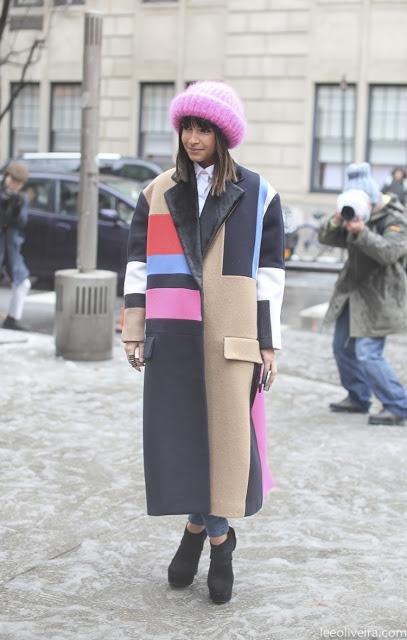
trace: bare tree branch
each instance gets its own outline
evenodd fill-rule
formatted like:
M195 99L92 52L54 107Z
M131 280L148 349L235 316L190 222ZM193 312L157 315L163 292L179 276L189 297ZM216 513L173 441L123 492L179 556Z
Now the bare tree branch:
M3 0L3 5L0 16L0 43L2 38L5 28L8 16L11 0Z
M12 57L19 57L25 54L31 50L31 46L23 49L17 50L11 50L2 58L0 58L0 66L1 66L8 63L9 64L16 66L24 66L25 63L14 60L11 60Z
M25 77L27 70L32 62L33 57L35 52L39 47L43 45L45 41L42 39L38 39L33 42L30 48L28 56L23 66L21 74L20 79L13 88L11 94L10 98L3 110L0 114L0 122L10 109L14 100L22 90L24 86L25 81Z
M29 48L15 50L12 45L10 50L0 60L0 67L5 64L12 66L21 68L20 78L13 86L9 100L0 114L0 122L10 110L15 99L24 88L26 73L31 64L36 64L41 54L41 48L46 42L50 29L55 11L54 7L49 14L47 22L46 31L42 38L37 38ZM0 13L0 44L7 24L9 11L11 7L11 0L3 0L3 4ZM39 55L34 60L34 55L37 50ZM30 9L27 9L25 16L27 16ZM23 62L17 59L23 57Z

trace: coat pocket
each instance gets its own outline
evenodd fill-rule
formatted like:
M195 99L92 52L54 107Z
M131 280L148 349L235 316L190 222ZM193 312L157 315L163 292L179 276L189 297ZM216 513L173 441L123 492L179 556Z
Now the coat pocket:
M144 346L144 360L147 361L151 359L152 357L156 336L147 336L145 337Z
M235 337L224 337L224 357L228 359L245 361L262 364L262 359L258 340L249 338Z

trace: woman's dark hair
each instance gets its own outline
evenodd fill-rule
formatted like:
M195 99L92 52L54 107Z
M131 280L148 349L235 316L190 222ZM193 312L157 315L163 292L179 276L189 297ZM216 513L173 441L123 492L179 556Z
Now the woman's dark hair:
M193 171L192 164L182 142L182 130L193 125L205 131L213 130L215 134L216 146L216 157L211 191L212 195L220 196L226 189L226 182L236 181L236 170L235 163L230 154L228 149L226 137L218 127L208 120L195 117L184 117L181 122L179 137L179 144L176 162L176 179L185 182L189 181L190 172Z

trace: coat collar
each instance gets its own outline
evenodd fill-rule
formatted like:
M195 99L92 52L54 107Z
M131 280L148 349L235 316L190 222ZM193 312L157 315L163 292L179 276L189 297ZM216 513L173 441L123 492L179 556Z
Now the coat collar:
M188 182L177 181L174 173L172 178L177 184L165 192L164 196L173 220L184 251L185 257L189 265L192 274L201 290L203 285L202 268L202 261L220 228L227 218L233 212L245 191L237 184L243 180L241 168L236 164L237 181L228 183L225 193L220 196L208 195L200 219L198 212L198 199L195 172L191 170Z
M232 183L237 184L244 180L244 176L242 170L242 168L238 163L234 162L236 175L236 180ZM174 182L179 183L177 179L176 172L174 172L171 177L171 178ZM194 175L195 172L191 170L190 175L190 177Z
M200 289L202 289L203 284L202 275L202 257L200 233L200 228L198 216L198 198L197 193L196 180L191 179L187 182L183 182L179 181L172 187L164 193L164 196L170 212L186 258L192 274Z

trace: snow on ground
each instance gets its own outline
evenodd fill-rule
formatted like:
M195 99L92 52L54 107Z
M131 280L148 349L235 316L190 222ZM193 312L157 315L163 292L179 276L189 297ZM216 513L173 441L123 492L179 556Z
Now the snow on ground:
M231 603L219 608L209 602L205 583L210 551L206 547L195 583L186 590L172 590L166 584L166 569L183 532L183 516L155 518L145 516L141 429L142 376L126 365L118 339L113 361L75 364L55 357L52 337L29 334L27 342L0 343L0 640L173 640L217 638L225 640L313 640L322 637L321 629L331 631L342 628L388 630L407 628L406 537L405 531L407 427L369 427L363 414L344 418L327 412L327 402L343 397L330 354L330 336L287 330L278 379L267 397L269 424L269 458L277 484L259 515L234 522L238 543L235 555L235 595ZM396 368L407 383L405 370L406 340L395 339L388 348Z

